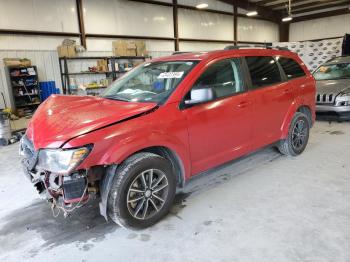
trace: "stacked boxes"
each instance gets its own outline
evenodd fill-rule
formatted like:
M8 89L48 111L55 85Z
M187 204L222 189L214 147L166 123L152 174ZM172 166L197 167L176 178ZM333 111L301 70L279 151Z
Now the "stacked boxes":
M5 66L14 67L18 66L19 67L30 67L31 65L31 60L24 58L25 59L15 58L5 58L3 59Z
M102 72L110 71L108 69L108 64L106 59L98 59L97 62L97 71Z
M57 47L58 56L61 57L74 57L76 55L75 46L73 45L68 45L70 46L65 45L61 45Z
M147 56L146 45L144 41L140 40L118 40L112 42L112 49L114 56Z

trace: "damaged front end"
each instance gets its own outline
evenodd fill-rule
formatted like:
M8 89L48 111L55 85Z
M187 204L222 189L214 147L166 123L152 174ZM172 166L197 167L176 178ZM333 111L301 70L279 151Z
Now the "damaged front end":
M87 170L81 170L75 171L75 169L87 156L92 151L92 146L90 145L79 148L66 150L60 149L49 149L35 150L33 143L29 140L27 136L23 136L20 146L20 153L23 157L22 162L24 172L28 178L34 185L41 197L46 199L51 203L54 216L57 216L62 211L65 217L71 212L87 203L91 196L95 196L98 192L98 183L102 175L102 169L97 167Z

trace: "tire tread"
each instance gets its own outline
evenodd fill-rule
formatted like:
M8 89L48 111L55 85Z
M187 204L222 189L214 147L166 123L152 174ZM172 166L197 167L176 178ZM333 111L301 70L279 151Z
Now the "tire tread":
M117 173L114 178L112 186L108 196L107 207L108 216L117 224L123 227L133 229L141 228L145 228L142 226L138 227L130 224L127 220L122 217L121 212L121 206L122 206L120 194L122 194L121 189L124 182L125 182L129 175L130 170L134 167L140 162L158 158L162 160L169 161L164 158L156 154L147 152L141 152L133 155L127 159L118 167L116 171Z
M296 112L291 121L288 132L288 136L287 138L280 141L277 147L278 147L279 152L284 155L291 156L296 156L303 152L305 148L299 153L294 151L292 148L291 142L290 135L294 126L294 123L300 118L305 118L308 126L308 129L310 129L310 124L309 119L307 115L301 112ZM309 141L306 141L306 145L307 143Z

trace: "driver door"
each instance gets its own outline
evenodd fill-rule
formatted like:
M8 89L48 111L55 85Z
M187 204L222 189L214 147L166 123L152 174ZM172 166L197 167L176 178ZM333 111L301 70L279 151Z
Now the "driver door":
M192 164L192 175L201 172L247 153L250 150L252 138L252 121L251 117L252 111L252 105L250 97L246 90L241 69L241 60L236 59L225 59L211 64L197 80L191 90L203 88L211 88L213 92L213 99L207 102L188 106L183 111L187 120L191 160ZM186 95L185 99L190 99L191 91Z

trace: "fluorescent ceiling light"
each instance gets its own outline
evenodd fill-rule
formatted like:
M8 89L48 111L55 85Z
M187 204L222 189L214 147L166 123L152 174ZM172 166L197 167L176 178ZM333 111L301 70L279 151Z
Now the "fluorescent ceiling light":
M208 6L208 4L206 3L201 3L197 5L196 4L196 8L201 9L207 8Z
M282 21L285 22L291 21L293 18L292 16L290 16L282 18Z
M250 11L245 15L250 16L254 16L258 15L258 12L256 11Z

